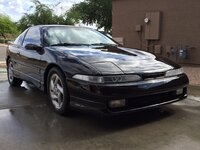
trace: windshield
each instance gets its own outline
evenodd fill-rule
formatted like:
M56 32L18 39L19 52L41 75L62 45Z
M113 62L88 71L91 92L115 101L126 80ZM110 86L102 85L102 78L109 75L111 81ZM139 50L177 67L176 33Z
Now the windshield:
M60 26L62 27L50 27L45 30L44 35L44 41L46 46L57 46L62 45L66 46L71 45L117 45L116 43L106 36L99 32L95 30L86 28L70 27L66 27Z

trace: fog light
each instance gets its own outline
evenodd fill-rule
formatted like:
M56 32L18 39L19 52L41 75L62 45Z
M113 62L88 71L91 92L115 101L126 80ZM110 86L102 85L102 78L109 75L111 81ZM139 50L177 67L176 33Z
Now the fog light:
M180 95L183 94L183 89L179 89L176 91L176 95Z
M113 100L109 102L109 106L112 108L116 108L123 107L126 105L126 100L124 99L120 99L122 100Z

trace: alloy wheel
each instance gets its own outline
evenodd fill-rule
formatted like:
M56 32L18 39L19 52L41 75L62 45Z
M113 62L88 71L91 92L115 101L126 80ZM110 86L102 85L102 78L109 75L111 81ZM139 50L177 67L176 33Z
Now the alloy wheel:
M13 82L14 76L13 65L11 61L10 60L8 67L8 78L9 82Z
M52 103L56 109L61 109L64 102L64 90L62 81L59 76L56 73L52 74L52 75L50 79L50 84L49 89L50 87L49 91L50 89L50 96Z

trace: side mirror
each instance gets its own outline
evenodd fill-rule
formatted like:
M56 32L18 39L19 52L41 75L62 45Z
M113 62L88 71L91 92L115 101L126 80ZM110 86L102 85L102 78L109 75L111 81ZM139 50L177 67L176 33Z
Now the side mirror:
M28 50L42 51L40 50L42 50L42 46L40 46L33 44L28 44L24 46L26 47L25 48Z

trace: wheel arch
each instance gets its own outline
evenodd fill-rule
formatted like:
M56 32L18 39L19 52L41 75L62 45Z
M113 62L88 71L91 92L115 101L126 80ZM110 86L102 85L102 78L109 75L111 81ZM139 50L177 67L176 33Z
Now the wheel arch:
M6 60L6 64L8 67L8 61L12 58L9 56L7 56Z
M52 63L50 64L49 64L45 70L44 75L44 86L43 84L44 88L44 92L47 93L47 80L49 71L53 68L55 68L59 69L64 76L65 76L65 74L63 70L59 65Z

